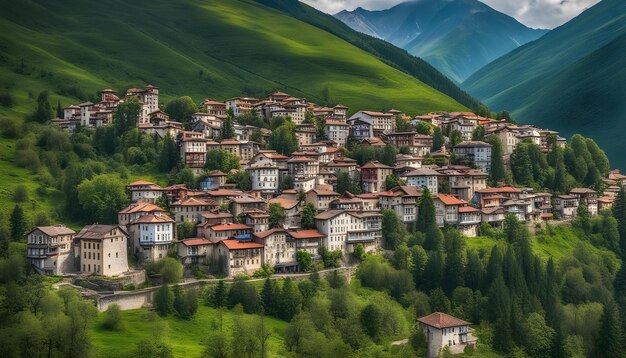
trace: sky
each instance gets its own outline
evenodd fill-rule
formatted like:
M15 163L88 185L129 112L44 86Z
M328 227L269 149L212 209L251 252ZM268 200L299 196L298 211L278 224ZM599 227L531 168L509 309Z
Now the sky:
M579 14L584 10L600 1L601 0L481 0L486 4L499 11L509 15L515 18L522 23L529 27L551 29L561 25ZM352 10L357 7L362 7L369 10L377 10L389 8L407 0L301 0L304 2L318 9L327 13L333 14L345 9Z

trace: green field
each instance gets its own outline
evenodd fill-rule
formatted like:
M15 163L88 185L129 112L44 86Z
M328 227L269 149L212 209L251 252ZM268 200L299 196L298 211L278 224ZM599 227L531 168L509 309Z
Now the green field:
M260 96L277 89L321 103L343 103L355 110L359 108L386 109L393 107L412 113L436 110L456 110L464 107L407 74L391 67L370 54L327 32L252 1L206 1L188 0L173 2L162 0L153 1L93 3L81 0L59 1L22 1L18 3L3 0L0 18L0 79L19 102L43 89L60 94L63 106L75 95L91 95L105 87L120 89L133 85L141 86L150 83L159 85L165 98L190 94L197 102L209 96L221 99L243 94ZM55 103L58 95L51 96Z

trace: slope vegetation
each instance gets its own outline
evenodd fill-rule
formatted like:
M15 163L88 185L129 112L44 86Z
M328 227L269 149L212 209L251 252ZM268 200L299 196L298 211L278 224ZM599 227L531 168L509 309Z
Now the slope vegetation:
M30 99L38 91L45 88L66 98L85 97L106 86L121 89L128 86L153 83L161 86L164 94L169 96L190 95L198 101L206 97L224 98L242 94L261 96L275 88L322 103L341 102L353 108L366 107L388 108L393 106L412 113L434 110L459 109L463 106L408 74L386 64L376 57L327 32L252 1L215 1L185 0L173 2L164 0L127 2L118 0L96 3L83 0L24 1L16 2L1 0L0 4L4 10L0 16L0 80L19 102Z
M613 163L622 168L626 167L626 159L620 153L621 134L626 127L624 120L626 113L622 83L626 80L625 62L626 54L626 3L618 0L604 0L564 25L552 31L538 40L520 48L486 66L463 83L463 87L486 103L494 110L510 110L519 121L534 123L559 130L568 135L574 132L581 132L594 138L607 153Z
M356 30L388 41L427 61L455 81L461 82L474 72L495 59L528 42L535 40L544 34L546 30L531 29L523 25L513 18L497 11L481 2L474 0L418 0L402 3L386 10L370 11L360 8L350 11L342 11L334 16Z

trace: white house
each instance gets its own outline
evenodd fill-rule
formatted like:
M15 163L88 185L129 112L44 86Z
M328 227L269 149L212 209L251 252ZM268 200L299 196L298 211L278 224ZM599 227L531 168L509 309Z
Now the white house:
M464 352L465 347L470 346L475 346L477 343L477 338L472 335L473 330L470 326L470 323L447 314L439 312L436 312L418 319L419 327L426 336L428 343L428 358L438 357L444 347L447 346L452 354L458 354Z

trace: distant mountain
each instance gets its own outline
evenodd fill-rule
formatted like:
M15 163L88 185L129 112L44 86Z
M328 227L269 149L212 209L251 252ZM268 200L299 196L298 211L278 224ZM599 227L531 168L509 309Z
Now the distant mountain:
M567 135L577 133L593 137L607 153L613 164L626 169L623 134L626 129L626 2L622 0L604 0L564 25L550 32L540 39L518 49L488 65L467 79L462 85L472 94L486 102L492 110L510 110L519 121L533 123L560 131Z
M422 58L453 80L460 82L490 62L518 47L542 36L547 30L530 29L511 17L497 11L477 0L416 0L403 3L386 10L370 11L360 8L350 11L342 11L333 15L357 31L383 39L399 47L406 49L409 53Z

